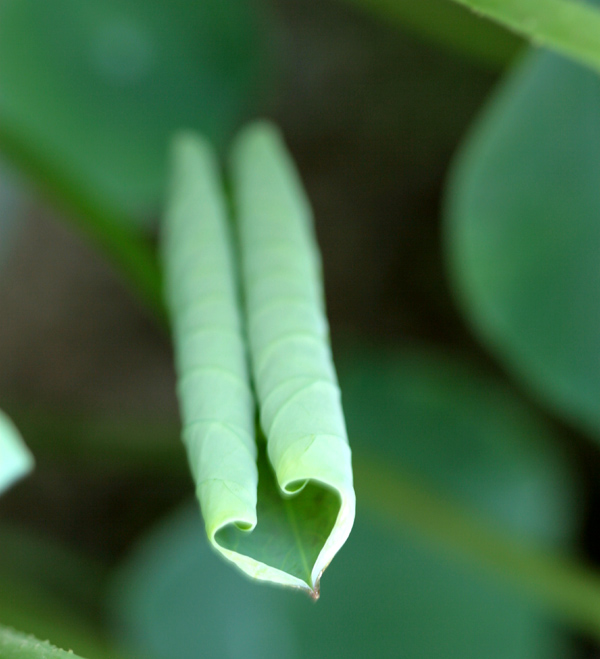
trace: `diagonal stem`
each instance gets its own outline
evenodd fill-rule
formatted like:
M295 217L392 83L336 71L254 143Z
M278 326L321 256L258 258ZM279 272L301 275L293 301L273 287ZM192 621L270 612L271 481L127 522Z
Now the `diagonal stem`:
M590 67L600 73L600 11L579 0L453 0L482 16L493 20L537 45L547 47Z
M133 228L131 219L105 207L71 182L62 177L50 161L46 162L32 156L22 146L9 132L0 128L0 150L33 178L40 187L43 193L65 211L67 219L106 256L122 275L129 289L156 318L162 326L167 326L166 314L162 297L161 271L154 251L147 238L140 230Z
M411 528L443 547L496 575L498 579L543 607L556 617L566 621L579 630L600 639L600 573L573 559L528 545L509 535L492 529L486 521L431 492L384 464L363 456L354 462L358 496L386 525L403 529Z

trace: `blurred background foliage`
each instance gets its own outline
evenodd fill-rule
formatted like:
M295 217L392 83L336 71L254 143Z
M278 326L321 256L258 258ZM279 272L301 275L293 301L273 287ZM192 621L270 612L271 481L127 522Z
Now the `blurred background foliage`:
M443 532L427 536L396 507L391 494L378 501L362 462L383 465L401 482L405 477L527 548L595 561L598 542L599 309L598 89L597 75L548 53L524 54L521 40L444 0L154 0L0 0L0 404L13 417L36 456L37 471L0 500L0 622L46 638L89 659L129 656L162 658L353 657L536 659L594 656L595 642L565 627L552 607L514 587L514 578L445 545ZM223 150L235 129L256 115L267 115L281 124L314 205L324 264L328 312L357 472L358 518L352 537L326 573L318 605L294 593L248 583L208 550L179 439L170 345L161 323L160 279L153 249L164 187L168 138L179 127L198 129ZM428 515L416 496L413 515Z

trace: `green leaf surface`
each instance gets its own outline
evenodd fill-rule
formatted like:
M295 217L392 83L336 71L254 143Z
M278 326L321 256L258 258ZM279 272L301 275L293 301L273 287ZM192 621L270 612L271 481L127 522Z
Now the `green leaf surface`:
M312 571L333 528L340 508L339 499L334 492L311 482L305 486L300 494L293 497L283 497L265 453L261 449L258 460L259 481L258 485L257 508L258 524L250 534L231 524L218 532L216 540L219 544L241 555L250 557L269 566L256 573L257 577L306 589L306 585L312 585ZM276 573L268 568L275 568L283 574Z
M4 659L82 659L71 651L67 652L55 647L46 641L41 641L33 636L21 633L4 626L0 626L0 656Z
M493 68L503 67L511 61L522 47L523 43L519 38L501 27L472 14L469 10L444 0L349 0L354 4L374 14L378 15L431 41L449 48Z
M310 447L306 445L306 429L297 413L295 422L302 455L285 454L284 462L272 456L273 432L267 439L269 461L264 454L265 439L259 436L260 452L255 439L255 404L246 363L246 345L242 329L224 197L214 157L207 144L190 134L176 141L173 183L163 234L166 293L171 310L185 442L209 538L216 549L252 577L301 588L318 595L319 577L349 532L348 521L348 496L335 477L341 468L350 468L347 442L341 457L326 444L318 450L323 426L323 405L314 405ZM287 378L286 361L278 355L269 366L273 377ZM269 462L275 466L276 485ZM299 250L311 247L299 242ZM340 463L333 468L329 466L332 460ZM292 487L300 480L303 487ZM285 209L281 221L286 224Z
M581 0L453 0L478 14L491 19L525 37L537 45L545 46L588 66L600 73L600 11L590 6Z
M28 473L33 467L33 458L24 443L18 431L14 425L4 413L0 411L0 493L9 487L16 481Z
M594 73L552 54L539 53L529 55L499 88L460 153L449 182L446 219L447 246L452 278L461 302L478 333L506 365L544 401L598 438L600 431L600 271L597 258L600 251L600 199L598 195L598 173L600 169L600 132L596 114L600 101L600 81Z
M85 200L80 206L99 208L105 213L140 220L155 213L162 194L166 172L166 150L171 133L177 128L196 128L222 144L254 102L262 69L259 16L246 0L161 0L150 2L142 0L3 0L0 8L0 142L33 173L47 173L62 191Z
M298 495L305 500L315 487L337 493L340 507L329 505L332 516L329 536L320 532L316 536L327 538L315 561L307 561L308 574L303 578L316 593L321 575L350 534L355 515L355 497L352 478L351 456L339 390L329 343L329 330L325 313L320 257L314 233L312 212L291 158L278 131L269 123L257 123L247 127L235 141L232 158L232 174L242 265L242 285L246 308L246 320L253 378L259 403L261 427L267 440L267 452L283 496ZM318 525L325 531L328 525Z
M348 659L370 657L386 659L556 659L569 656L569 640L537 605L524 600L504 583L504 576L484 571L479 563L455 558L444 547L425 540L408 516L381 520L391 509L387 501L375 502L369 492L380 492L361 467L361 450L377 451L377 460L370 462L392 471L402 465L434 487L445 501L455 499L482 513L495 526L511 530L536 545L568 547L578 530L573 480L546 426L503 385L457 362L426 351L354 350L340 354L340 377L357 466L357 493L364 504L348 542L328 570L327 588L316 606L281 589L261 588L239 581L227 568L212 561L207 547L199 546L203 531L192 506L175 513L144 539L123 564L110 592L115 630L123 643L159 659L209 657L216 659Z

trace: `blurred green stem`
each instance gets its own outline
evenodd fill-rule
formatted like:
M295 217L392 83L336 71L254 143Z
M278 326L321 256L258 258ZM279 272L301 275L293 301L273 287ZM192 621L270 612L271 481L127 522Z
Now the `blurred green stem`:
M116 415L97 417L75 413L61 413L47 407L34 407L15 404L9 401L5 406L28 440L31 450L46 462L67 460L80 464L94 464L97 468L104 465L119 470L178 475L186 475L185 450L179 438L180 433L175 418L152 418L144 422L129 415Z
M132 220L104 207L84 191L61 177L51 162L44 162L30 156L10 134L0 128L0 148L10 159L27 172L41 185L43 193L64 210L67 218L77 229L98 246L112 264L121 272L131 291L158 320L161 324L166 325L166 314L162 297L161 271L155 252L146 236L139 230L133 228Z
M358 7L387 19L433 42L450 48L455 51L462 53L492 69L502 69L515 57L524 44L518 37L492 22L480 20L465 8L457 6L445 0L347 0Z
M453 0L486 18L491 19L531 41L536 45L548 47L600 72L600 11L578 0Z
M400 529L413 529L442 547L471 560L471 565L478 565L543 607L556 617L600 640L600 574L575 560L535 548L487 525L485 520L480 520L449 501L428 491L382 463L361 457L354 464L358 500L369 507L388 528L391 524Z

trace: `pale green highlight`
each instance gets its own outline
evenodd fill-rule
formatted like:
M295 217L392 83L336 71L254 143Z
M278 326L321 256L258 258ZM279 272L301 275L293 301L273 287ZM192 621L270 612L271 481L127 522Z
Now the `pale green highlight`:
M17 429L8 417L0 410L0 493L29 472L33 467L33 457L25 445Z
M183 436L210 540L219 551L248 571L252 568L215 541L218 530L230 524L252 529L256 524L257 473L254 428L254 400L249 384L225 208L216 163L210 147L199 138L191 135L181 135L174 144L174 167L170 200L164 223L163 242L166 293L171 312L178 379L178 392L184 428Z

